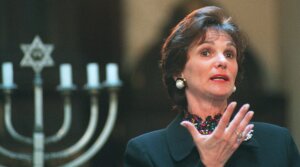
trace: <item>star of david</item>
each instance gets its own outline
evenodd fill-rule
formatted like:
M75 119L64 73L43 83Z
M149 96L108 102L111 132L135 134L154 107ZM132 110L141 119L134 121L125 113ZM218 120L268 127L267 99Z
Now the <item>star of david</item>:
M30 44L21 44L20 47L24 54L24 56L20 64L25 67L32 67L35 72L38 73L45 67L53 66L54 64L54 62L52 58L51 57L51 52L53 51L54 47L52 44L44 44L41 40L39 36L35 36L32 43Z

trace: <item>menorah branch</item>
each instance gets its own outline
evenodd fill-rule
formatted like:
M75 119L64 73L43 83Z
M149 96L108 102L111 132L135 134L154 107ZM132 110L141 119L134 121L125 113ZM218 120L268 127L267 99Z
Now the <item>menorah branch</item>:
M98 99L96 95L95 94L91 96L91 105L90 114L89 123L84 134L83 135L75 144L68 148L64 150L56 152L46 153L45 156L45 160L56 159L60 159L65 158L69 156L73 155L79 151L88 144L88 142L92 137L95 131L97 126L98 116Z
M12 137L18 141L23 142L21 143L32 144L33 142L34 141L30 138L22 135L17 132L14 127L12 123L11 103L11 91L5 91L5 97L4 112L4 116L5 126L7 130Z
M28 161L32 161L32 156L28 154L24 153L17 153L9 150L1 146L0 147L0 152L1 154L13 159L16 159ZM1 163L0 165L1 167Z
M72 119L71 112L72 108L71 107L71 101L70 94L68 93L63 95L64 101L64 116L63 123L61 127L57 132L57 133L51 136L45 138L45 144L55 143L56 142L60 140L67 135L68 132L70 128L71 124L71 117Z
M72 161L62 166L63 167L76 167L81 165L87 161L95 155L103 146L107 140L112 131L116 120L117 114L117 110L118 102L117 93L116 89L110 89L110 93L109 112L108 117L104 126L103 130L96 140L94 144L84 153L80 156Z

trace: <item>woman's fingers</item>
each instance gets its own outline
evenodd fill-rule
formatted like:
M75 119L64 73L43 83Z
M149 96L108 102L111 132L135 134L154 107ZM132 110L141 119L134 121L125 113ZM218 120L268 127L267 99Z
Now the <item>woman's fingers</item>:
M243 140L245 140L246 139L248 134L249 134L252 129L253 131L254 125L252 124L248 124L245 129L243 133L243 138L244 136Z
M232 136L232 134L236 131L239 126L241 122L246 116L250 106L249 104L244 104L240 109L239 111L234 118L230 123L227 129L227 137Z
M228 148L232 147L233 150L235 150L245 138L246 131L246 127L249 123L253 116L254 112L252 111L248 111L251 105L247 104L243 105L228 126L229 121L235 106L236 106L236 103L231 103L226 110L218 126L213 134L214 138L216 139L220 139L228 143Z
M239 148L238 147L246 137L247 135L253 127L253 124L248 125L250 124L249 123L252 118L254 114L254 112L253 111L249 111L244 117L237 128L235 128L233 134L232 134L230 139L230 143L233 143L233 149Z
M214 134L218 136L224 133L225 130L230 120L232 114L237 104L236 102L231 102L228 106L221 119L220 119L219 123L214 132Z
M241 136L240 138L239 136L232 142L234 142L234 146L233 144L234 149L237 149L242 142L247 138L247 136L254 127L254 125L252 124L248 124L243 132L240 132Z
M249 111L243 119L240 124L236 129L236 133L241 134L242 138L243 137L247 134L246 131L248 129L246 129L249 125L249 123L252 118L254 114L254 113L253 111Z

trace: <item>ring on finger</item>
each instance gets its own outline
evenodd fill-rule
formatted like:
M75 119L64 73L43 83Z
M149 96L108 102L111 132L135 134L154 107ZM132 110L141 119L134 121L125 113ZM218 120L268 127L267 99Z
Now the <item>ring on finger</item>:
M235 131L235 133L237 136L238 140L242 139L243 138L243 134L244 133L240 132Z

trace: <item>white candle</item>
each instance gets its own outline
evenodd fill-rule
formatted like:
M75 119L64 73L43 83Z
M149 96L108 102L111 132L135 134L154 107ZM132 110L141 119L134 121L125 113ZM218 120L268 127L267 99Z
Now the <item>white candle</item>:
M3 86L12 86L13 84L13 66L11 62L4 62L2 65L2 78Z
M99 86L99 68L97 63L89 63L87 66L87 85L90 86Z
M60 67L60 76L61 86L64 87L71 87L72 85L72 72L71 65L69 64L61 64Z
M109 84L118 84L120 82L118 72L118 68L117 64L113 63L108 63L106 66L106 83Z

